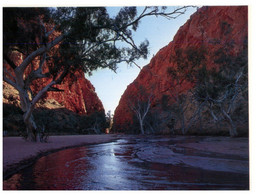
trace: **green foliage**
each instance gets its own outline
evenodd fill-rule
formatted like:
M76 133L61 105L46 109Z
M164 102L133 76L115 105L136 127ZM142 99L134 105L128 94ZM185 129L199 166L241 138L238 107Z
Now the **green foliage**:
M217 68L209 68L206 64L206 59L207 51L204 46L197 48L191 47L185 50L179 49L175 49L175 54L171 57L170 61L176 65L168 68L166 73L170 76L171 82L171 95L166 95L162 97L162 104L163 110L174 116L175 124L181 124L182 132L186 133L188 128L197 124L202 129L202 122L207 123L213 116L213 120L216 125L220 124L225 125L224 122L228 122L230 127L230 136L236 136L237 134L236 129L238 124L248 123L248 110L238 113L244 105L246 109L248 105L248 52L247 39L245 38L244 44L240 52L236 55L232 54L234 43L233 41L227 41L214 52L214 62ZM192 91L192 99L190 100L190 104L194 104L194 114L190 113L190 119L186 118L188 110L188 93L183 92L183 85L186 81L195 85L194 89ZM223 23L223 29L227 33L229 33L230 24Z
M61 44L60 50L64 59L55 62L55 64L65 61L68 65L72 64L67 60L71 58L67 55L71 51L73 56L72 63L78 65L86 72L90 73L98 68L109 68L116 71L116 65L121 62L126 62L131 65L136 60L142 57L146 58L148 54L148 41L143 42L137 46L134 43L132 38L134 30L135 32L139 24L132 23L137 14L137 9L134 7L130 7L122 8L115 18L110 18L105 8L103 7L88 7L70 8L64 7L66 8L59 8L53 12L53 17L57 25L57 29L67 34L65 43ZM119 42L125 42L124 46L120 47ZM132 25L132 30L128 28Z
M99 68L109 68L115 71L118 63L125 62L132 65L138 58L147 58L149 52L148 48L149 42L146 40L137 45L133 39L134 32L138 29L140 21L147 16L161 16L169 19L177 17L185 12L188 6L183 6L176 9L169 13L165 13L167 7L145 7L142 13L139 14L136 7L127 7L121 8L118 14L111 19L105 7L68 7L46 8L3 8L4 24L4 53L7 55L11 48L15 48L27 55L31 52L45 44L53 41L53 37L45 36L52 30L60 33L64 38L58 47L49 51L52 59L48 58L48 62L54 64L49 73L56 74L56 71L67 68L71 71L80 68L85 72L89 73Z
M105 133L105 129L109 126L108 125L106 121L105 114L104 112L94 112L94 113L88 116L83 116L82 123L82 133Z
M107 126L107 125L104 112L96 112L90 115L80 115L76 114L71 111L64 109L51 110L45 109L40 109L35 111L35 115L37 119L37 123L40 128L44 127L45 128L45 132L49 134L87 134L104 133L104 131ZM97 128L97 132L92 128Z
M232 41L219 48L215 53L215 58L214 62L218 65L218 70L214 69L207 70L206 67L201 68L199 72L194 94L197 101L206 102L208 106L208 110L214 118L215 124L220 121L225 120L229 123L231 136L237 136L237 124L246 124L248 121L248 115L247 111L240 113L236 112L241 105L248 106L248 99L246 94L248 94L248 65L247 42L246 38L244 44L240 52L236 55L232 55L233 45Z
M177 66L168 67L167 70L167 74L174 80L174 84L172 86L176 88L181 86L182 85L184 81L189 81L187 82L195 83L197 78L198 70L204 66L205 64L206 59L205 57L207 53L207 49L203 46L199 47L201 48L190 47L184 50L179 48L175 49L175 54L171 56L171 61Z
M51 49L51 58L47 58L50 69L49 73L55 77L60 70L67 69L72 72L79 68L88 73L99 68L109 68L115 71L119 62L125 62L131 65L136 60L140 58L147 58L149 41L145 41L138 45L135 44L132 37L139 24L139 19L135 19L137 16L137 7L128 7L122 8L115 18L110 18L105 7L59 7L55 9L51 8L4 8L3 12L4 18L4 50L5 56L8 56L8 52L15 49L27 55L52 40L44 35L53 29L65 36L64 40L60 43L58 49ZM122 47L120 42L123 42Z
M169 123L173 130L177 127L175 126L179 124L182 134L186 134L193 121L195 119L196 109L194 114L187 114L189 105L192 103L190 99L191 99L190 94L186 87L187 83L194 85L206 79L206 57L207 51L206 47L203 45L198 48L196 47L189 47L185 49L177 48L174 53L171 57L170 61L173 63L172 67L167 67L167 74L170 78L170 95L162 97L162 106L168 113L171 120ZM205 92L203 88L201 88L196 91L202 97Z
M225 91L225 88L221 87L220 87L225 81L222 75L217 71L215 69L207 70L205 66L198 70L197 80L194 92L194 96L197 101L202 102L209 99L210 98L216 99L217 98Z
M247 42L245 42L243 48L239 54L235 56L230 53L234 45L226 45L218 49L215 53L215 63L219 65L219 70L213 69L207 70L205 66L204 66L199 70L196 88L197 97L200 97L205 100L207 97L209 101L214 100L220 100L225 99L228 101L232 99L238 89L242 86L247 88L248 84L248 65Z
M135 7L126 7L122 8L115 19L116 26L119 28L122 28L121 23L124 23L124 25L129 25L130 21L135 19L135 18L137 14L137 8ZM138 21L136 22L132 25L132 29L135 30L137 29L138 25ZM131 34L131 31L129 31L129 34Z

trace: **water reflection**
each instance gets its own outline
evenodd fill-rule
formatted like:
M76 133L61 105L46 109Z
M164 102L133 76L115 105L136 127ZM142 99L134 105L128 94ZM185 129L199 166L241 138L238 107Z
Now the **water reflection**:
M54 189L58 190L63 189L73 189L73 185L79 182L79 180L82 175L86 175L86 171L84 171L89 169L89 165L86 158L83 158L88 154L85 148L79 149L78 148L74 153L74 149L69 149L49 155L41 158L35 165L33 171L34 174L35 188L46 189Z
M187 189L249 189L249 183L248 159L240 159L245 167L241 173L229 170L239 165L237 155L233 160L232 156L220 158L221 156L214 157L217 154L205 153L195 150L177 147L176 143L189 143L198 141L194 137L184 139L179 137L177 138L151 138L121 139L115 142L76 148L60 151L41 158L32 166L15 175L6 181L4 181L4 189L24 189L57 190L69 189L88 190L148 190ZM219 171L208 169L210 166L203 169L197 166L202 162L208 162L209 157L213 164L220 161L224 169ZM227 163L225 158L228 158L231 163ZM196 165L192 165L195 161L199 161Z

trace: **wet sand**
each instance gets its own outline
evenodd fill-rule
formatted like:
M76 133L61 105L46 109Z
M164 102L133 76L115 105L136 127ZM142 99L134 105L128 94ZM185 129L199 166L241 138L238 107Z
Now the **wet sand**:
M249 161L248 138L244 138L185 136L167 136L115 135L118 140L102 144L97 144L63 150L50 154L39 159L32 165L13 175L4 181L3 189L6 190L249 190Z
M34 162L34 160L46 154L63 149L91 144L96 144L108 142L112 141L117 139L116 135L106 134L102 135L82 135L60 136L53 136L49 137L48 143L38 143L28 142L20 137L3 137L3 165L4 179L18 170L23 168Z

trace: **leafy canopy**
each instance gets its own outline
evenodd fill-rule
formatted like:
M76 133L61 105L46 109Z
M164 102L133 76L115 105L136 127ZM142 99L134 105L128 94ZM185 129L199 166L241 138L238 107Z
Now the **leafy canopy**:
M187 6L177 8L170 12L166 13L166 7L159 8L157 7L146 7L139 15L136 7L127 7L121 8L118 14L113 18L110 17L105 7L68 7L46 8L4 8L4 53L5 60L11 62L8 58L8 51L15 50L21 52L27 56L33 51L54 40L58 35L63 37L60 42L56 53L56 48L52 47L47 53L47 60L54 64L55 68L52 72L67 68L71 71L80 68L85 72L89 73L98 68L109 68L115 71L118 63L123 62L130 64L134 64L137 59L142 58L146 59L149 52L148 48L149 42L146 40L137 45L134 41L133 36L139 25L140 20L146 16L162 16L169 19L177 17L186 12ZM55 35L49 36L54 31ZM15 68L14 64L12 67Z

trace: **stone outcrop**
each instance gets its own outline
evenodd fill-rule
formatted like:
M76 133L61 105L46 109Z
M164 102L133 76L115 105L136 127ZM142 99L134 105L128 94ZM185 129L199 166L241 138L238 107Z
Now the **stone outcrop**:
M104 111L103 105L101 101L98 97L93 86L90 81L85 78L83 72L79 71L75 73L75 81L69 76L66 78L64 83L58 86L58 89L64 90L60 92L48 92L44 97L37 105L37 107L40 107L52 109L61 108L65 108L78 114L85 114L87 115L96 112ZM17 90L8 84L4 82L3 85L3 103L10 104L15 104L17 107L19 104L19 98ZM36 91L41 88L41 84L46 81L41 80L37 80L39 81L34 82L32 86L33 90Z
M67 76L64 80L61 85L55 86L59 89L64 91L56 92L51 91L46 93L42 100L37 104L37 107L42 107L51 109L60 108L65 108L78 114L91 114L97 112L104 111L103 105L101 101L98 97L93 86L90 81L86 79L82 71L76 71L75 73L67 75ZM4 82L3 85L3 103L7 103L15 104L17 107L19 104L19 99L18 92L13 87L8 84ZM31 88L34 93L36 93L39 91L52 80L44 77L43 79L38 79L33 82ZM16 51L11 54L11 58L18 66L22 61L22 55ZM28 67L27 74L30 72ZM34 64L37 64L36 60ZM8 68L8 64L6 67Z
M63 84L59 85L58 84L58 89L63 90L62 92L47 92L46 96L44 99L44 101L51 99L55 100L61 105L65 108L76 113L81 114L91 114L95 112L104 111L103 105L101 101L98 97L92 84L84 77L84 73L81 71L76 71L73 76L69 75L64 80ZM40 80L39 82L35 82L33 86L35 91L40 88ZM41 82L46 82L42 80Z
M162 109L159 105L163 95L169 95L173 92L170 89L170 78L167 74L167 68L176 66L175 62L172 61L171 58L177 49L184 49L192 47L194 48L198 48L204 45L207 49L206 63L208 67L218 67L214 62L214 52L223 45L232 42L234 46L231 52L234 55L241 51L243 44L247 39L248 33L248 8L245 6L211 6L209 7L202 7L195 13L189 19L178 31L174 38L168 45L164 47L151 59L150 63L143 68L136 79L129 85L120 100L119 104L114 113L114 131L125 132L133 120L132 117L132 113L129 104L130 98L135 97L139 90L139 86L143 86L148 94L153 94L152 103L151 107L154 109ZM183 91L190 89L194 86L190 83L185 83L183 86Z
M90 81L85 78L83 72L77 71L74 78L67 76L64 83L60 85L58 85L58 89L64 90L59 92L48 92L44 97L37 105L37 107L40 107L52 109L61 108L65 108L78 114L85 114L87 115L96 112L104 111L103 105L101 101L98 97L93 86ZM19 98L17 90L8 84L4 82L3 85L3 103L10 104L14 104L19 107ZM47 82L47 78L42 80L38 80L32 84L32 91L37 91L41 89L43 83Z

